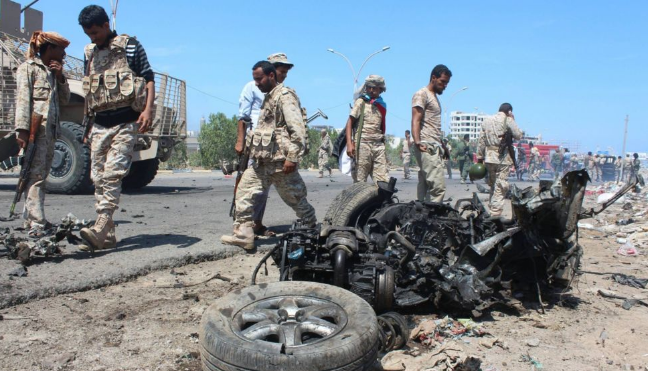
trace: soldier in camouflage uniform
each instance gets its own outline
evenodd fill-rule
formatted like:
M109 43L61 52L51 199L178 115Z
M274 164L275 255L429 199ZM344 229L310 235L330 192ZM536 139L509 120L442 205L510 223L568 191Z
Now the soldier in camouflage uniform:
M401 156L403 163L404 179L411 179L410 172L411 153L410 148L412 144L410 130L405 130L405 138L401 152Z
M484 120L482 126L478 144L478 150L477 158L479 163L485 163L488 173L488 183L491 187L489 205L491 215L496 217L501 215L504 207L504 198L509 189L508 178L510 167L514 164L507 150L501 156L499 150L499 146L502 139L507 130L511 131L513 138L518 140L522 137L522 133L515 121L512 111L512 105L505 103L500 106L498 113Z
M293 90L285 87L276 80L277 73L275 67L267 61L260 61L253 66L253 77L260 90L266 94L262 105L258 123L253 134L246 139L246 147L250 152L250 158L255 160L254 165L246 170L241 179L236 196L236 217L232 235L225 235L220 238L223 243L242 247L247 250L254 248L253 214L254 200L269 187L274 184L281 198L293 209L306 225L313 226L317 223L314 208L308 203L306 187L296 168L304 152L306 131L299 99Z
M70 42L55 32L45 32L35 31L30 41L26 62L20 65L17 72L17 102L15 122L18 143L21 148L26 148L28 141L32 116L41 117L41 123L35 136L36 151L31 164L31 170L25 191L26 198L23 216L25 220L25 226L30 229L29 235L33 237L40 237L44 235L48 226L44 210L45 188L45 181L49 173L53 157L55 141L60 128L59 115L59 104L65 104L69 101L70 93L68 82L63 74L63 59L66 55L65 50Z
M458 163L459 171L461 178L460 184L464 184L468 176L468 169L470 168L472 161L472 153L470 153L470 134L465 134L462 140L458 142L456 150L456 159Z
M119 35L110 28L108 16L103 8L95 5L84 7L79 16L79 23L92 42L85 47L85 76L83 80L83 88L86 95L86 108L89 115L94 115L95 119L90 136L91 144L91 176L94 182L97 218L96 222L92 228L83 228L80 234L93 250L116 247L116 239L112 215L118 207L122 186L122 180L130 168L137 133L146 133L151 125L152 110L155 98L154 75L142 46L137 40L126 35Z
M444 65L440 64L433 68L428 85L415 92L412 98L412 118L411 125L414 144L414 154L420 169L418 175L417 200L422 201L442 202L445 194L446 188L444 173L445 168L443 160L449 158L449 152L443 141L441 127L441 107L437 96L443 94L452 76L452 72Z
M366 78L361 95L355 102L346 124L347 152L348 156L355 159L355 166L356 176L353 182L366 182L370 174L374 182L380 181L385 182L389 181L385 144L385 124L386 106L380 95L386 91L385 79L380 76L376 75L370 75ZM353 132L355 126L363 126L356 128L356 139ZM360 139L358 148L356 148L358 134Z
M321 129L321 143L319 149L318 156L319 178L322 178L325 168L329 173L329 177L333 176L331 168L328 163L331 150L332 146L330 138L326 129Z

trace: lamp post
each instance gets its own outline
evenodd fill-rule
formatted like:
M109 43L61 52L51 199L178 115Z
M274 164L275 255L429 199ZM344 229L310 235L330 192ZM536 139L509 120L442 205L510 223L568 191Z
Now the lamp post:
M448 111L446 115L446 125L443 126L446 126L451 131L450 127L447 121L449 121L450 113L450 109L451 103L455 96L459 93L468 89L468 87L463 87L452 94L450 98L446 107Z
M353 79L354 81L353 94L356 94L358 78L363 68L369 60L374 56L390 49L390 46L386 46L371 54L365 59L357 73L356 72L352 64L348 58L343 54L331 48L327 49L327 51L340 56L347 62L351 70Z

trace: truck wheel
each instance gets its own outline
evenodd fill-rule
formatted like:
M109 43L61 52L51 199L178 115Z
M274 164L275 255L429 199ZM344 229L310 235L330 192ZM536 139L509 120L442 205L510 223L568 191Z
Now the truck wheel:
M309 282L289 282L285 281L247 287L220 298L204 312L200 327L201 356L204 370L249 371L265 371L340 370L349 371L372 370L380 344L378 323L374 311L368 303L351 292L334 286Z
M92 190L93 184L90 176L91 152L90 147L86 144L82 144L84 127L72 122L61 122L60 135L55 144L54 154L49 176L46 181L46 190L51 193L59 193L72 194L87 193Z
M372 183L358 182L349 187L336 196L329 207L326 214L325 219L329 221L331 225L340 226L362 227L363 223L375 209L381 205L385 198L380 196L378 187Z
M124 189L140 189L152 182L156 175L159 167L159 160L156 158L134 162L131 165L129 173L123 180L122 185Z

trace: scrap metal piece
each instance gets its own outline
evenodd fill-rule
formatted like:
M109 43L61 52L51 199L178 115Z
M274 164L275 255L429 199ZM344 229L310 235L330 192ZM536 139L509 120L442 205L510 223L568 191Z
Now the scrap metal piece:
M470 247L481 256L483 256L496 246L499 243L505 239L512 236L516 233L521 230L521 227L515 227L502 232L497 234L491 237L476 244L471 244Z

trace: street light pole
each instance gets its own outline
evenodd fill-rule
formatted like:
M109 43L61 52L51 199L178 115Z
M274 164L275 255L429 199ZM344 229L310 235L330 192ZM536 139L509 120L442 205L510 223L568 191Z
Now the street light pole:
M451 103L455 96L459 93L468 89L468 87L463 87L452 94L450 98L446 107L448 111L446 114L446 125L443 126L447 126L450 131L450 127L448 123L450 115L450 109Z
M390 49L390 46L386 46L371 54L365 59L357 73L355 71L352 64L348 58L343 54L331 48L327 49L327 51L340 56L345 59L349 66L351 70L353 78L354 84L353 90L353 94L355 94L357 89L357 84L359 76L363 68L369 60L374 56Z

